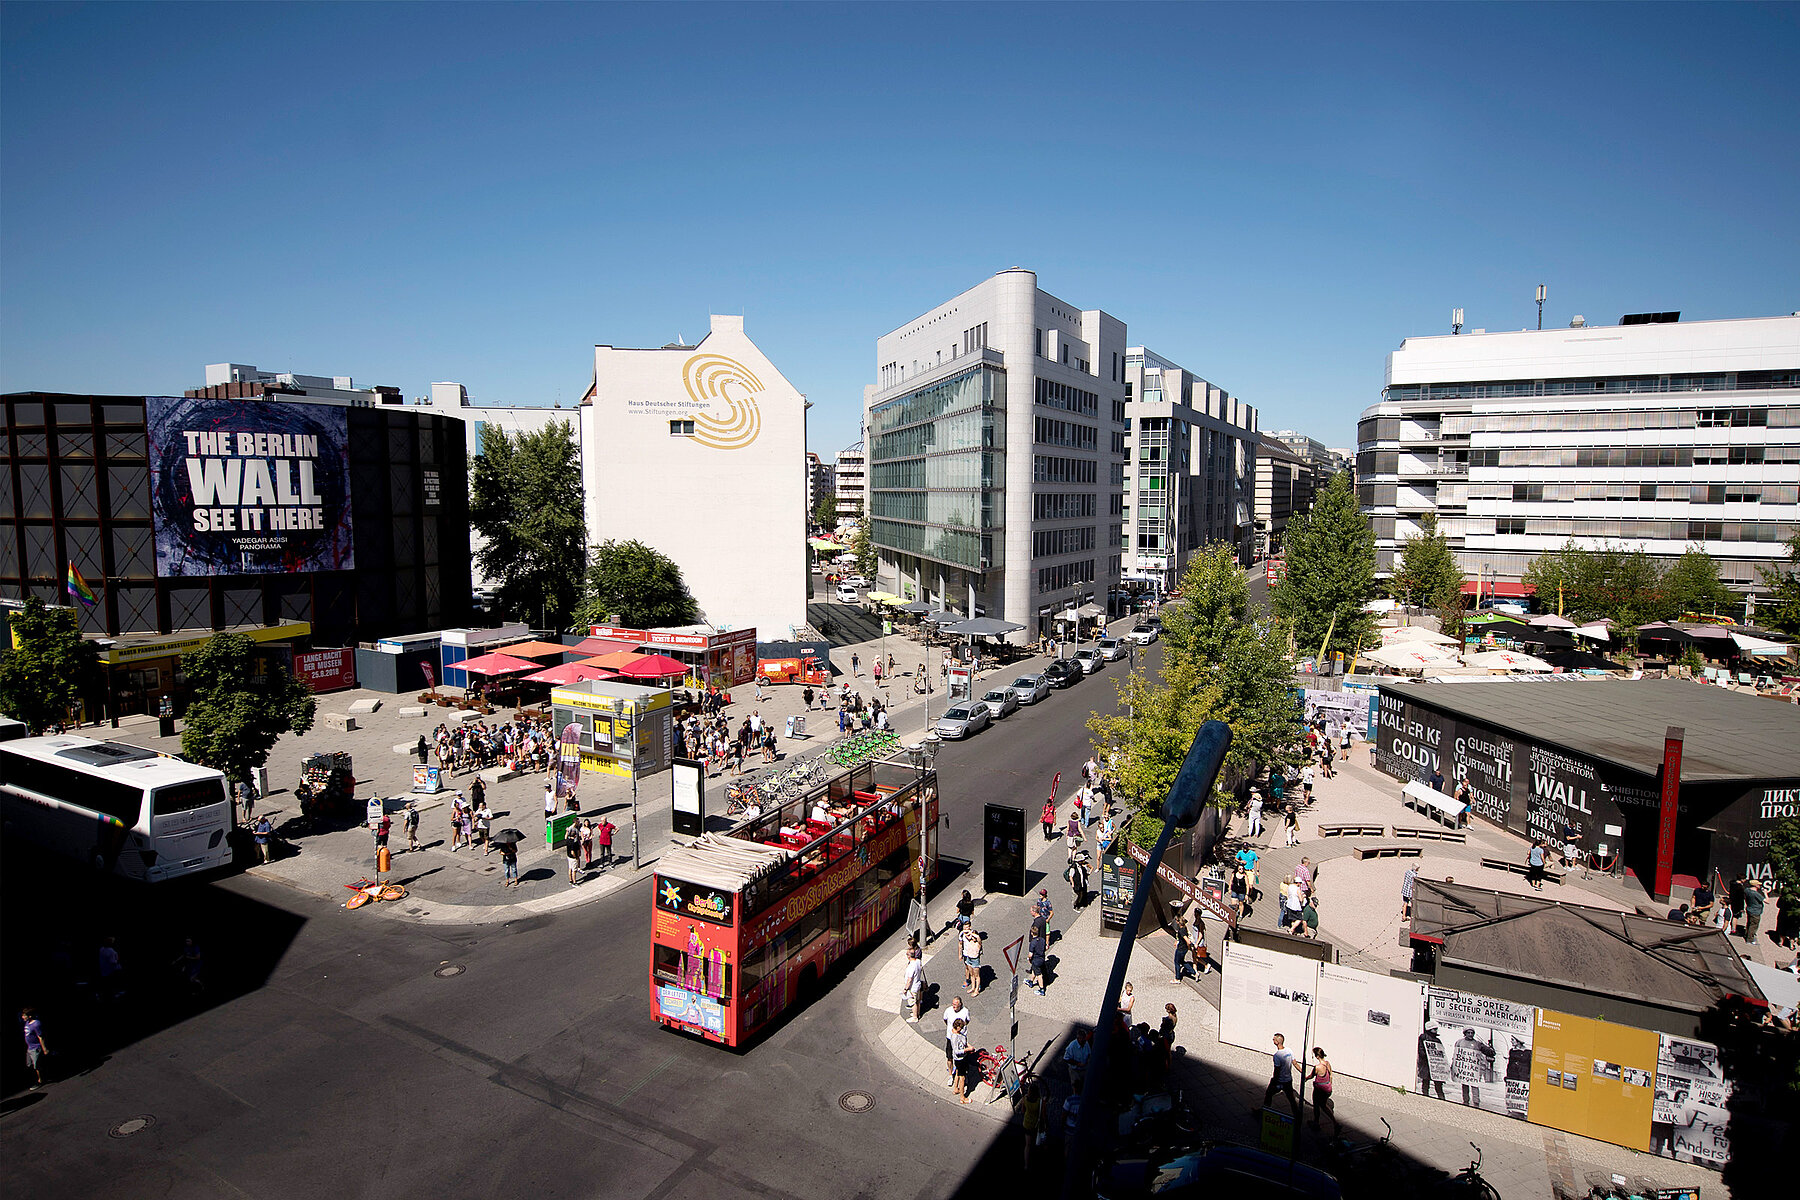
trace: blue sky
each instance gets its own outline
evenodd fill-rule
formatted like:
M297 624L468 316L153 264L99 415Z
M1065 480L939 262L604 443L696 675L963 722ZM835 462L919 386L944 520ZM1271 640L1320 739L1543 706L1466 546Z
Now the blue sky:
M1358 411L1379 398L1385 357L1405 335L1444 332L1456 305L1474 328L1533 325L1535 284L1549 284L1546 324L1676 308L1689 320L1800 310L1799 6L1523 5L481 6L5 5L0 25L0 389L155 394L196 386L211 360L353 377L423 396L431 380L462 381L478 403L573 403L591 378L593 344L651 345L704 332L709 311L745 313L747 333L812 402L811 445L827 455L855 439L876 336L1000 269L1023 264L1064 300L1123 318L1132 337L1259 407L1264 428L1291 427L1348 446Z

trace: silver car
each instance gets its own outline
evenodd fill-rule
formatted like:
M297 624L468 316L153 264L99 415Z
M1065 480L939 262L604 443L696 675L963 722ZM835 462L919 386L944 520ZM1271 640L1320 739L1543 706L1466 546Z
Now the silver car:
M1099 654L1103 661L1117 661L1127 657L1129 647L1119 638L1109 637L1101 640L1098 644Z
M1026 675L1015 679L1010 689L1020 704L1033 704L1048 696L1050 691L1049 685L1042 675Z
M1010 688L998 688L985 693L980 702L987 708L992 718L996 720L1006 717L1019 708L1019 700Z
M939 737L952 740L966 737L987 727L991 722L988 708L982 703L965 703L951 707L936 724L935 731Z
M1130 636L1139 646L1147 646L1158 640L1158 633L1155 628L1147 624L1140 624L1132 629Z
M1104 664L1098 650L1093 648L1084 648L1076 651L1074 658L1075 663L1079 666L1085 674L1092 674L1098 672Z

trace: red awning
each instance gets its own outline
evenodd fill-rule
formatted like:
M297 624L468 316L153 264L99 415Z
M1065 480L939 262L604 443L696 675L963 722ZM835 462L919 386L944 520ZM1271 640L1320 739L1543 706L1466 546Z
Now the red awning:
M1480 594L1504 597L1522 598L1535 594L1535 588L1520 582L1490 580L1480 584ZM1475 581L1465 580L1460 591L1465 595L1476 595L1478 585Z
M567 652L590 656L602 656L616 651L625 650L635 651L641 643L629 641L605 639L596 637L588 637L571 647L565 648Z

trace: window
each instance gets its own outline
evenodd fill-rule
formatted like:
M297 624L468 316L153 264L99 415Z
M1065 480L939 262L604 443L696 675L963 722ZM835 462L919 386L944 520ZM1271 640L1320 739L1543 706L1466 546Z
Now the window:
M1688 541L1722 540L1724 536L1724 523L1717 521L1699 521L1691 520L1687 522L1686 537Z
M1069 350L1067 344L1062 344L1060 354L1060 362L1066 365L1069 361Z
M1513 502L1541 502L1544 498L1544 489L1542 484L1513 484L1511 491L1511 498Z
M1096 514L1096 496L1092 493L1033 493L1033 515L1035 520L1053 520L1093 518Z
M1097 446L1097 429L1091 426L1039 416L1036 420L1036 442L1091 451Z
M669 424L669 430L670 436L693 436L695 432L695 422L691 419L670 419Z
M1052 592L1094 581L1095 575L1095 560L1083 561L1042 568L1038 571L1038 592Z
M1035 353L1036 357L1044 357L1044 340L1043 331L1040 327L1035 330Z
M1524 534L1526 530L1526 521L1518 518L1501 518L1496 520L1496 534Z
M1092 525L1073 528L1041 530L1034 533L1034 557L1046 557L1095 549L1095 530Z
M962 347L962 352L971 353L984 348L988 345L987 337L988 329L988 323L984 322L964 331Z
M1095 483L1097 478L1096 462L1089 460L1070 459L1036 454L1033 460L1033 481L1040 483Z
M1129 419L1127 415L1126 402L1114 399L1111 403L1113 422L1121 424L1129 424Z
M1035 381L1036 402L1043 406L1061 409L1084 416L1097 417L1099 411L1097 394L1080 388L1062 384L1040 377Z

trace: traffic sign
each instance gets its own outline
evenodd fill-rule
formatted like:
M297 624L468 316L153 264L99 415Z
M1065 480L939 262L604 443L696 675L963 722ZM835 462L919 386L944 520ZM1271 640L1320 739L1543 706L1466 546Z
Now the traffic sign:
M1022 935L1004 948L1003 954L1016 980L1020 955L1025 940Z

